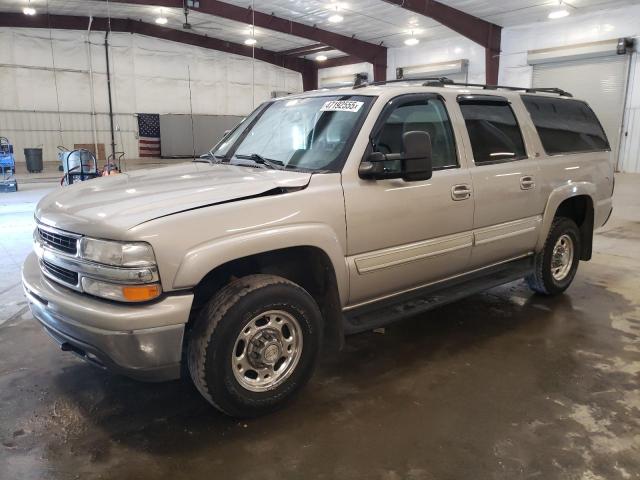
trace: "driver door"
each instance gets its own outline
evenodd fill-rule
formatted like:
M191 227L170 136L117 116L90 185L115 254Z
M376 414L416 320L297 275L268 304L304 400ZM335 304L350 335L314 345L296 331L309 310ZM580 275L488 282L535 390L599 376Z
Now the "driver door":
M434 169L432 178L425 181L408 182L401 179L365 180L355 176L343 178L347 226L348 263L350 274L349 306L353 307L434 282L464 272L469 262L473 238L472 232L474 207L470 172L459 160L462 156L458 149L453 127L443 99L434 94L410 94L396 97L386 105L371 134L371 141L365 157L372 151L386 153L403 153L402 137L405 132L418 130L427 132L431 137ZM401 167L399 162L386 162L385 168L388 172Z

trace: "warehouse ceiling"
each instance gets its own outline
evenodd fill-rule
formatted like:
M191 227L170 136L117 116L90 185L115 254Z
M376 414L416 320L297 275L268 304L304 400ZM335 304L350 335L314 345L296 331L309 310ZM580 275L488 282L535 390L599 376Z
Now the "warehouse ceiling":
M412 37L425 41L456 36L455 32L433 20L383 0L258 0L253 2L256 10L329 31L388 47L401 47L407 38ZM121 0L117 2L102 0L31 0L30 4L41 14L47 12L59 15L88 16L137 19L152 24L160 16L166 17L168 28L181 29L185 18L180 8L160 8L156 6L129 4ZM549 13L558 8L559 1L529 0L512 0L508 2L481 0L442 0L442 3L501 26L511 26L539 21L546 21ZM199 12L194 8L189 14L189 22L192 26L191 32L242 44L252 33L251 25ZM318 43L311 40L262 28L256 27L253 32L257 47L275 51L285 51ZM635 4L636 0L573 0L562 5L572 14L593 12L606 8ZM0 0L0 11L21 12L30 0ZM252 6L252 0L224 0L228 3L247 9ZM321 52L328 58L343 56L342 52L335 50ZM343 20L336 23L328 20L337 13ZM315 58L318 52L298 55L302 57Z

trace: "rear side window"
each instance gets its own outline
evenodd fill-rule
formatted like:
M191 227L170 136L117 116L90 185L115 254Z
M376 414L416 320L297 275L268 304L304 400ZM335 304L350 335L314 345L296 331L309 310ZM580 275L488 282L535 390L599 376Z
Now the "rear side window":
M522 98L536 128L546 153L552 155L609 150L610 146L603 128L592 110L586 103L574 100L523 95Z
M470 138L475 163L479 165L510 161L526 158L526 152L522 135L516 118L508 102L499 100L502 97L477 96L459 97L459 103Z

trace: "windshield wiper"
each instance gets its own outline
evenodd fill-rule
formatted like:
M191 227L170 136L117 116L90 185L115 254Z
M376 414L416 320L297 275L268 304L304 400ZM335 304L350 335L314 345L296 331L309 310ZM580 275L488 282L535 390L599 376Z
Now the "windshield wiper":
M248 155L240 154L235 154L236 158L254 161L255 163L267 166L269 168L282 170L282 169L286 168L283 162L266 158L256 153Z
M210 163L208 164L222 163L226 157L223 155L217 155L210 152L206 152L208 153L201 155L197 158L193 158L192 162L199 163Z

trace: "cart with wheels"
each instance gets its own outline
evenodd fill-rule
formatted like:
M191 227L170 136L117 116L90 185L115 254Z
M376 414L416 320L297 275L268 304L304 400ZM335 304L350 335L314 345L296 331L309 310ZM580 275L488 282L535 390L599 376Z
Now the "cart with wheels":
M18 184L15 178L15 160L13 146L7 137L0 137L0 191L5 192L14 192L18 190Z
M72 151L63 153L62 160L64 175L61 180L61 185L70 185L74 183L92 179L100 176L96 157L91 151L84 149L77 149Z

